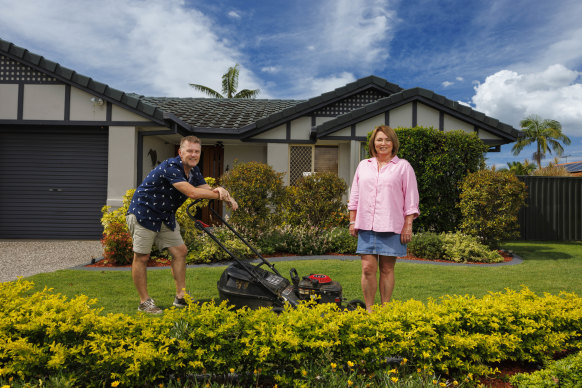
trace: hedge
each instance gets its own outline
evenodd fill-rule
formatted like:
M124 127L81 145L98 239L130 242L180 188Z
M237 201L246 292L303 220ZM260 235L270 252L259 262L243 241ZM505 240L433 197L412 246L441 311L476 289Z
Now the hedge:
M19 280L0 284L0 380L37 381L59 372L80 386L150 386L162 384L171 378L185 380L197 375L220 376L236 374L244 384L266 376L281 386L303 385L315 375L307 372L327 370L331 365L348 366L363 375L386 369L388 359L395 357L405 359L412 370L449 376L480 376L494 373L496 363L509 361L545 364L556 352L581 349L582 345L582 299L574 294L566 293L538 296L526 288L490 294L480 299L470 296L449 296L423 303L414 300L393 302L377 308L371 315L361 309L352 312L341 311L333 305L301 306L276 314L269 309L249 310L234 310L225 304L193 304L187 309L167 309L160 319L142 315L134 317L118 314L103 315L91 306L96 303L85 296L68 299L47 289L28 295L33 283Z

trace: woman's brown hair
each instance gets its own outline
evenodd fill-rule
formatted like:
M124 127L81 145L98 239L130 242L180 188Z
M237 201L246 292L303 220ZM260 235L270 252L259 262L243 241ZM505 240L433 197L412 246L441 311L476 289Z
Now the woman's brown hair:
M393 147L392 152L392 156L396 155L399 149L399 141L394 129L389 126L385 125L377 126L373 131L369 141L368 146L369 153L372 157L376 157L375 142L375 138L378 132L379 131L383 132L388 138L392 143Z

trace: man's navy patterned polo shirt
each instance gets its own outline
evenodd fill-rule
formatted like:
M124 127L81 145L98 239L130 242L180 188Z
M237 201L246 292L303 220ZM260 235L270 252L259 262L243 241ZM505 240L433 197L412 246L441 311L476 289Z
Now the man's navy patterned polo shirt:
M187 197L175 188L172 184L185 181L196 187L206 183L197 165L191 169L189 179L186 176L181 158L177 156L166 160L152 170L141 184L136 190L134 194L128 210L128 214L134 214L139 224L144 227L153 231L159 232L163 223L167 225L172 231L176 226L175 212L185 201Z

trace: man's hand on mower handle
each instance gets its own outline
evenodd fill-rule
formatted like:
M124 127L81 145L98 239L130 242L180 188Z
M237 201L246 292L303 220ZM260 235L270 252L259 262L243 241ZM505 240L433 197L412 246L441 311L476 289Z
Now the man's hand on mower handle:
M238 206L237 202L232 198L227 190L222 187L218 187L213 189L213 191L218 193L219 195L219 200L227 202L227 206L228 204L233 210L237 210Z

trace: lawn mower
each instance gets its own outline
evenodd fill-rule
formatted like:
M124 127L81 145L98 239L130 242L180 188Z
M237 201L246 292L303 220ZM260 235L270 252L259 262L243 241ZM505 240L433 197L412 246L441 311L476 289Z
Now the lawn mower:
M207 206L213 215L232 231L259 259L259 263L255 265L239 257L225 246L212 232L212 228L197 218L192 208L201 200L196 200L186 208L187 215L195 222L196 228L204 232L230 256L234 262L226 268L217 283L219 297L238 308L246 306L252 309L263 307L268 307L278 312L282 311L286 304L295 307L303 301L313 300L317 303L333 303L342 308L353 310L359 307L365 308L365 304L361 300L355 299L348 302L343 298L341 285L326 275L313 273L300 278L295 268L290 269L290 281L281 275L274 266L269 262L234 229L231 225L210 206Z

